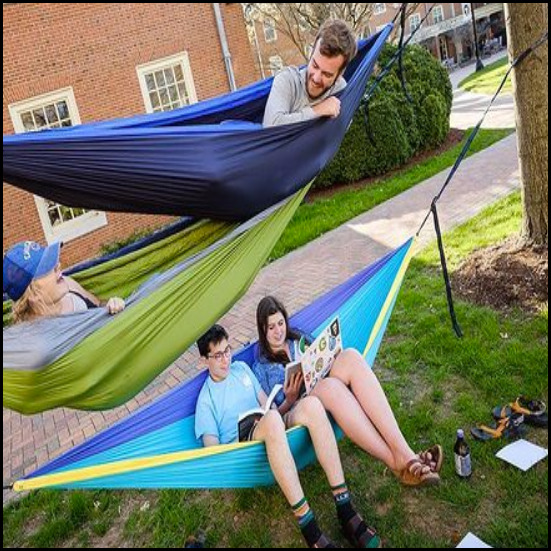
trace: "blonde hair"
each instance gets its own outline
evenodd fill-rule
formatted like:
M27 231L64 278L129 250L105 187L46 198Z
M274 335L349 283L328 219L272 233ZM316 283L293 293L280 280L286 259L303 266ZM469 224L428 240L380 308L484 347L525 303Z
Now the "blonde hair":
M39 318L55 316L59 313L55 305L45 298L39 285L32 281L21 298L13 304L13 315L14 323L19 323L27 321L31 321Z

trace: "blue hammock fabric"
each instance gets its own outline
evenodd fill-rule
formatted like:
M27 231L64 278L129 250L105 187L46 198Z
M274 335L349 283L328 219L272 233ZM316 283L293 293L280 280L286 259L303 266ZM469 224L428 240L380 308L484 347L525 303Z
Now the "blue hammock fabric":
M295 193L315 178L335 154L361 101L378 56L393 26L389 26L361 44L359 54L345 72L348 85L341 95L342 104L341 115L336 119L322 119L272 128L263 128L260 123L272 83L269 79L225 96L169 112L52 130L3 137L3 181L37 195L65 205L100 210L188 216L221 220L245 220Z
M194 419L197 396L208 374L204 372L161 398L14 484L15 491L44 487L71 488L224 488L255 487L274 483L264 446L259 443L249 443L203 448L194 436ZM314 335L318 334L335 315L339 316L342 328L344 346L354 348L363 353L369 365L373 364L412 254L413 239L396 249L344 283L316 300L291 318L291 325ZM307 432L304 428L296 428L288 432L289 441L298 466L302 468L316 459ZM238 352L234 358L252 364L257 353L257 343L253 343Z

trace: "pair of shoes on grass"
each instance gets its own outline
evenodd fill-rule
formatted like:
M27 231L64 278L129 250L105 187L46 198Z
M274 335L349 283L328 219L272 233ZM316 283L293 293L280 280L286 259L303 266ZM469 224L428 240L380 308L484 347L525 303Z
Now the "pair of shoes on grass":
M531 400L521 396L514 401L504 406L495 407L492 412L495 422L489 425L481 425L471 428L471 433L476 439L484 441L501 438L514 439L522 437L526 430L525 423L539 427L548 427L548 416L546 412L546 406L544 402L540 400Z

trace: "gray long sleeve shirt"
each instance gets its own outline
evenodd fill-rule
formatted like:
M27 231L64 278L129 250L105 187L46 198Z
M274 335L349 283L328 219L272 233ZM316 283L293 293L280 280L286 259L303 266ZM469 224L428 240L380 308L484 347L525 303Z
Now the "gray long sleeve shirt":
M273 85L266 105L263 122L264 127L291 124L317 118L317 116L312 107L342 90L346 87L346 81L342 76L338 78L334 85L321 96L313 100L308 95L306 82L307 74L306 68L287 67L278 73L274 79Z

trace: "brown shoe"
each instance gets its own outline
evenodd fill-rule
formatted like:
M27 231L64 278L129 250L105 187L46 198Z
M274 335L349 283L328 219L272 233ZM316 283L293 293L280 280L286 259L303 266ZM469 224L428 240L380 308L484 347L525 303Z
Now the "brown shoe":
M439 473L442 467L443 461L443 450L441 445L437 444L423 451L418 454L420 459L422 463L428 466L432 472Z
M393 471L402 484L408 486L433 485L440 483L440 477L437 473L432 471L427 465L423 463L419 457L413 457L401 471Z

